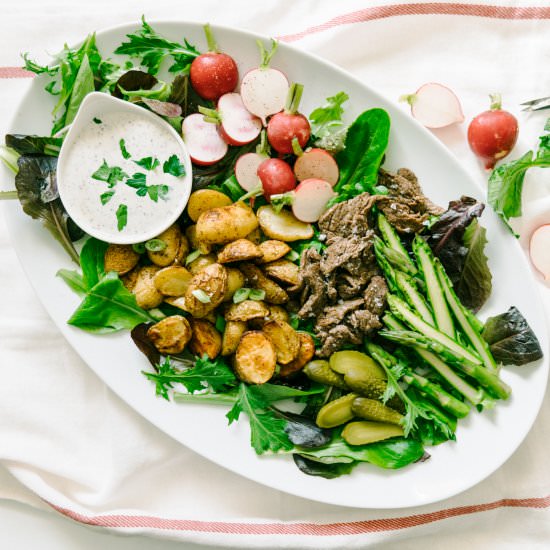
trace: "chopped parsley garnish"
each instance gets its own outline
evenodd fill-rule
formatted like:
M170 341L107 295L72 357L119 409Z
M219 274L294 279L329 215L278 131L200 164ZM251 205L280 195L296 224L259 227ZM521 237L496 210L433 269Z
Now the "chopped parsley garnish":
M102 205L104 205L108 203L114 195L115 191L108 191L100 195L100 200Z
M158 185L151 185L146 188L149 198L155 202L157 202L159 198L165 201L170 189L169 185L163 184Z
M103 164L93 173L91 177L96 180L106 182L110 187L114 187L118 182L123 180L129 176L118 166L109 166L105 160L103 160Z
M131 155L126 148L125 141L124 139L120 139L119 144L121 152L122 155L124 159L128 159L131 158Z
M117 227L118 231L120 231L127 225L127 221L128 209L126 204L121 203L117 209L116 213L117 221Z
M170 156L168 160L164 162L163 167L163 172L174 176L179 178L186 174L185 166L181 163L178 157L174 154L175 155Z
M92 119L95 124L102 124L102 120L98 119L100 118L95 117Z
M145 157L139 160L135 161L134 161L137 165L147 170L151 171L155 169L156 167L160 165L160 161L155 157Z

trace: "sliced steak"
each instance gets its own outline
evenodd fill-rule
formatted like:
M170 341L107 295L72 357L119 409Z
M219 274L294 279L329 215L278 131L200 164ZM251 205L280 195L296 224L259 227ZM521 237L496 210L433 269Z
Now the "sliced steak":
M370 228L368 217L370 212L376 201L376 197L368 193L364 193L352 199L336 204L323 214L318 222L320 230L326 235L330 245L330 239L335 236L349 238L354 236L359 237L365 236Z

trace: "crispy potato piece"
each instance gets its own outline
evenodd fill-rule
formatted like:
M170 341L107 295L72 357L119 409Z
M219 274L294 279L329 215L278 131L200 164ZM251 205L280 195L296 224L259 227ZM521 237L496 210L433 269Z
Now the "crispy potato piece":
M184 311L187 311L185 307L185 300L184 296L176 297L165 296L163 301Z
M202 213L214 208L228 206L232 204L231 198L221 192L209 189L201 189L192 193L189 198L187 206L187 211L189 216L193 222L196 222Z
M261 228L265 235L270 238L288 242L304 239L308 239L312 238L314 233L312 225L298 220L290 211L283 209L278 213L269 205L264 205L259 208L257 212L258 220Z
M154 277L160 269L158 266L146 266L141 268L138 272L135 284L132 292L134 293L136 300L138 306L146 310L154 308L161 304L163 300L163 296L156 288L154 282Z
M189 344L189 348L192 353L200 357L204 356L205 354L211 359L213 359L219 355L222 347L222 337L213 324L205 319L195 319L191 318L190 322L192 330L192 336Z
M231 305L225 315L226 321L241 321L245 322L254 319L268 317L269 311L265 304L261 301L245 300L237 304L231 304Z
M122 276L120 278L125 287L132 293L138 277L139 268L134 268L134 269Z
M265 301L274 304L282 304L287 302L289 298L285 290L272 280L266 277L259 267L248 263L246 263L239 266L246 278L249 285L253 288L265 291Z
M147 330L147 335L159 352L165 354L174 354L181 353L190 340L192 335L192 329L187 319L180 315L173 315L163 319L152 326Z
M263 325L262 330L271 340L275 348L277 356L277 362L282 365L286 365L295 359L298 355L301 343L298 333L287 323L283 321L274 320L268 322Z
M300 340L300 346L298 354L296 358L286 365L282 365L278 375L282 377L287 377L303 369L306 364L311 361L315 353L315 344L313 338L308 334L304 332L297 332Z
M187 265L187 269L194 275L198 273L210 265L216 263L216 258L214 254L205 254L207 255L202 255L197 258L191 262Z
M193 277L193 275L185 267L174 265L163 268L154 275L154 285L159 292L165 296L183 296L185 293Z
M104 266L105 272L116 271L119 275L123 275L131 271L136 266L140 259L140 255L134 251L132 245L109 244L104 256Z
M280 259L286 255L291 249L287 244L281 241L277 240L270 239L260 243L259 247L263 255L263 256L259 261L259 263L267 263L275 261Z
M191 225L186 228L185 234L188 240L189 246L192 250L199 250L203 254L209 254L212 250L212 245L199 241L197 237L196 230L196 225Z
M190 251L189 241L186 236L182 233L180 241L180 246L176 255L174 262L180 265L185 265L185 260Z
M185 293L184 298L185 310L189 312L192 316L197 318L204 317L221 303L224 297L227 287L227 271L221 264L215 263L208 266L195 275L193 277ZM196 291L202 291L205 295L209 297L209 301L204 303L193 293Z
M241 202L228 206L211 209L201 214L196 223L196 237L199 242L209 244L225 244L241 238L245 238L250 233L258 227L258 220L253 210L248 206Z
M247 328L246 323L241 321L227 321L223 334L221 355L224 356L234 354L242 337Z
M270 304L268 305L269 311L269 316L270 320L278 320L283 321L288 323L289 319L289 315L287 311L283 307L276 305Z
M259 247L255 244L248 240L243 238L227 244L218 252L218 262L222 264L240 261L246 261L255 260L262 257L262 253Z
M152 263L161 267L167 266L173 263L177 256L180 248L182 234L178 224L174 224L157 236L156 239L162 240L166 245L164 249L158 252L154 252L147 250L147 255Z
M268 337L262 331L249 331L244 333L238 345L235 356L234 366L236 374L242 381L253 384L262 384L270 380L275 371L276 363L276 354L273 345Z
M266 275L281 283L297 287L301 285L302 280L299 266L287 260L281 259L262 266Z
M260 231L259 227L256 227L255 229L246 236L246 238L255 244L259 245L261 241L262 237L261 231Z
M228 276L227 289L224 297L224 301L227 301L231 300L236 291L244 286L245 282L245 277L239 269L231 267L226 267L227 272Z

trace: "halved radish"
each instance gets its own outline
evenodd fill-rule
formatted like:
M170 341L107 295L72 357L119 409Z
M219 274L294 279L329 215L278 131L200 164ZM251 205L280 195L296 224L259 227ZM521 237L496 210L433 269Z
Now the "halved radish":
M320 179L328 182L333 186L337 183L339 176L339 168L333 156L325 150L320 148L313 148L306 151L298 157L294 165L294 172L298 181L303 181L312 178Z
M281 111L284 107L289 87L289 83L285 75L280 71L269 67L269 63L277 48L277 42L272 39L272 49L268 52L265 48L262 42L258 39L257 43L260 49L261 55L261 63L258 68L250 70L243 76L240 89L241 94L244 104L249 111L260 118L265 127L267 117Z
M296 188L296 180L293 172L290 166L284 160L272 158L263 161L259 166L257 170L257 174L261 182L265 199L270 200L271 195L278 194L283 194Z
M460 103L456 95L447 87L441 84L435 83L427 83L422 86L413 94L402 96L400 99L409 103L411 107L411 114L415 118L422 124L428 128L436 129L444 127L454 123L459 123L464 121L464 117Z
M531 237L529 249L531 261L537 270L539 271L546 281L550 281L550 224L545 224L535 230Z
M333 191L330 183L321 179L313 178L302 181L293 192L292 211L296 218L304 222L316 222L326 210L328 202L338 194Z
M221 122L220 131L223 138L231 145L244 145L256 139L262 128L262 123L260 119L249 112L246 108L239 93L228 93L220 97L217 105L217 109Z
M192 161L196 164L201 165L210 165L216 163L224 157L228 150L228 146L219 133L217 125L210 122L205 121L202 114L196 113L186 117L183 121L182 126L182 135Z
M262 184L258 176L257 172L259 165L267 158L263 155L258 153L250 152L252 153L247 153L238 158L235 165L235 174L237 181L242 188L247 191L252 191Z

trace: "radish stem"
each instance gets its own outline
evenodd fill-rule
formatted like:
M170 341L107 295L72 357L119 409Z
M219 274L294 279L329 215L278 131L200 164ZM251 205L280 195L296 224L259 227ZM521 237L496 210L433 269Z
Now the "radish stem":
M221 122L221 119L219 114L215 109L207 108L203 106L198 106L198 109L200 113L204 115L203 119L207 122L213 123L217 124Z
M302 156L305 153L300 145L297 137L294 137L291 142L292 144L293 153L298 157Z
M219 48L216 42L211 29L210 25L208 23L203 26L203 27L205 35L207 42L209 52L218 53L219 53Z
M288 93L284 111L288 114L295 114L298 110L299 105L302 95L304 87L302 84L294 83L290 86Z
M415 94L406 94L399 97L399 101L402 102L406 102L410 105L412 106L417 100L417 95Z
M500 93L495 93L489 95L491 102L490 106L490 110L500 110L502 106L502 98Z
M262 129L260 136L260 142L257 146L256 149L256 153L260 155L262 155L268 157L270 156L269 145L267 139L266 129Z
M271 48L268 52L265 47L262 41L258 39L256 42L260 50L261 62L259 68L262 69L268 69L270 62L278 47L278 43L275 39L271 39Z
M259 184L259 185L241 197L240 197L239 201L243 201L249 199L249 198L253 198L262 194L263 192L263 188L262 184Z
M13 190L15 191L0 191L0 200L9 200L18 199L18 195L17 191Z

